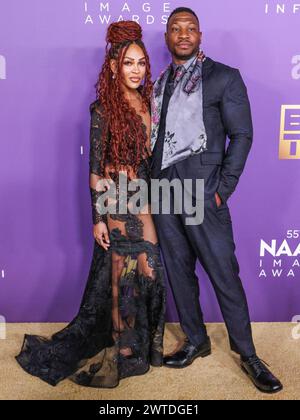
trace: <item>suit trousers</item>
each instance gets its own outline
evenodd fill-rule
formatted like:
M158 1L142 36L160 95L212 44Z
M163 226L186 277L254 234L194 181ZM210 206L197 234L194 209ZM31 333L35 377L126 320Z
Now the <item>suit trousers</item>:
M154 222L156 227L168 278L174 297L182 329L192 344L200 346L207 338L207 333L199 300L199 283L195 272L197 258L205 271L213 286L228 331L231 349L243 357L249 357L256 353L253 341L248 306L242 283L239 274L239 265L235 253L235 248L230 211L227 203L222 203L218 208L213 192L209 197L204 199L204 219L202 224L194 225L186 225L186 218L191 216L183 210L182 214L174 214L174 193L171 188L170 204L171 208L170 214L153 214ZM180 177L175 164L162 171L158 178L166 178L170 181ZM202 167L201 171L212 170L211 164ZM159 197L160 202L163 197Z

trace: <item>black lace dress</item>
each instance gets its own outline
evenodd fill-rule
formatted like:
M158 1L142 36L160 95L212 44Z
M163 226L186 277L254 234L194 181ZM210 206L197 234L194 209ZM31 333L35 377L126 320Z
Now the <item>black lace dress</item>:
M35 335L25 335L21 351L16 359L24 370L54 386L63 379L68 378L81 385L93 387L110 388L117 386L120 379L131 376L145 374L151 365L162 366L164 322L166 298L163 269L154 225L150 214L110 214L102 215L98 212L96 203L101 193L96 190L96 185L101 177L100 167L103 120L100 114L99 102L95 101L90 107L91 115L90 144L90 184L93 220L94 225L103 220L108 225L111 246L106 252L95 240L92 260L85 290L77 316L63 329L49 338ZM149 157L144 159L136 176L149 181Z

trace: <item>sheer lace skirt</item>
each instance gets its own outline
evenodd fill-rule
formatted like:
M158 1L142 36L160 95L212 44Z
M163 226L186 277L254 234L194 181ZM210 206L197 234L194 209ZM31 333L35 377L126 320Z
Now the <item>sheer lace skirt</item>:
M96 387L116 387L120 379L146 373L151 365L160 367L162 363L164 322L166 297L164 276L156 234L151 214L134 215L129 213L125 215L111 214L107 215L107 222L110 238L110 248L105 252L95 241L92 261L87 284L78 314L66 327L49 338L29 335L25 335L24 342L20 353L16 358L20 365L29 373L39 377L53 386L66 377L81 385Z

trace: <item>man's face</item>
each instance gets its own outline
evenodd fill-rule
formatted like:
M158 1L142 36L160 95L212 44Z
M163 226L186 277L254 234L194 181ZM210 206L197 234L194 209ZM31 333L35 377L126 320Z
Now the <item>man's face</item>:
M168 48L170 52L175 59L186 61L198 52L200 43L201 43L202 34L199 29L199 25L197 20L195 16L190 13L186 12L180 12L171 17L170 19L165 37Z

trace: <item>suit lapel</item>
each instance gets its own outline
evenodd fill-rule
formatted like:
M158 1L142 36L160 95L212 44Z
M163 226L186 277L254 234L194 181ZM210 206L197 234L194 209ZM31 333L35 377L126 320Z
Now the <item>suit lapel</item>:
M202 78L203 80L208 77L213 70L214 68L215 62L211 59L208 57L207 56L204 62L203 61L202 72Z

